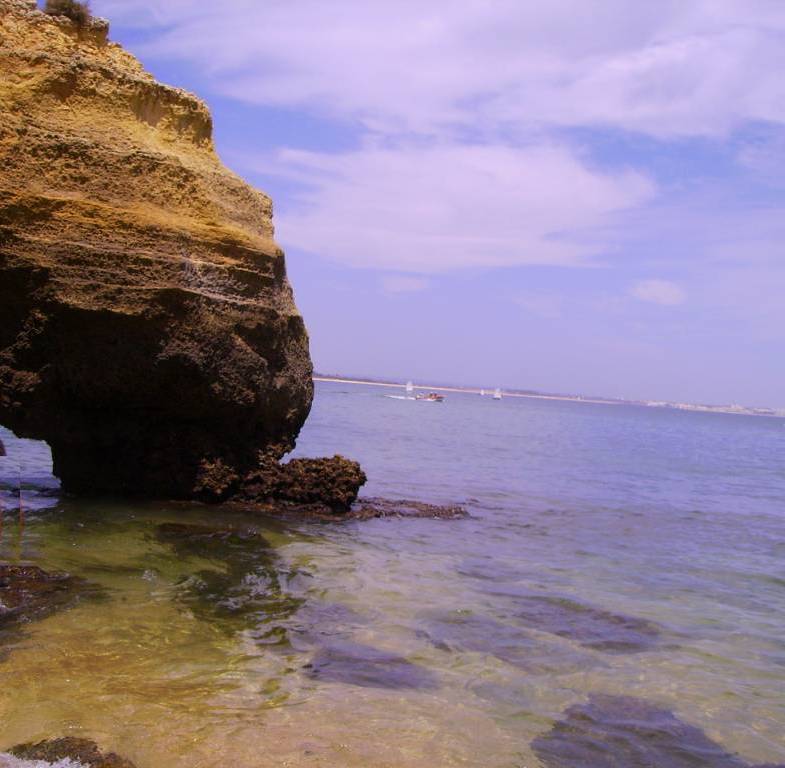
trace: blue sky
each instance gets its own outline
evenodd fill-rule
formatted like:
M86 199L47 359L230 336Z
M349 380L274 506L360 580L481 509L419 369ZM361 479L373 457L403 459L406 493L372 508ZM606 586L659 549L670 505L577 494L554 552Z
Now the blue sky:
M638 398L785 406L785 51L785 4L779 0L662 0L650 3L610 0L410 2L235 0L93 0L93 10L112 21L112 38L128 46L159 79L197 92L214 110L217 151L230 167L274 198L277 237L287 252L290 277L310 331L315 365L325 371Z

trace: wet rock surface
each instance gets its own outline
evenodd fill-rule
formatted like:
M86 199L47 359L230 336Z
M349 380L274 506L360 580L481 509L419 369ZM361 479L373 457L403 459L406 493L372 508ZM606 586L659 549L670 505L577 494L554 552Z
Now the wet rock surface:
M595 694L590 696L587 704L577 705L567 710L565 719L556 723L551 731L533 741L532 747L546 768L750 768L743 759L726 751L698 728L681 720L673 713L646 701L634 698ZM757 768L785 768L782 766L760 766Z
M657 625L644 619L614 613L564 597L532 595L517 598L515 604L515 615L530 627L572 640L587 648L612 653L636 653L650 650L657 646L661 633Z
M244 478L238 496L240 500L264 503L281 502L303 507L313 506L335 514L348 513L356 499L360 488L365 484L367 477L358 463L338 455L331 458L298 458L280 464L274 455L264 457L257 468Z
M316 651L311 661L305 668L307 675L314 680L347 684L362 687L396 690L408 689L431 690L438 688L438 681L434 674L425 668L411 662L401 656L366 645L350 641L332 640Z
M307 330L293 300L283 253L273 238L272 201L223 167L213 147L211 117L206 105L189 93L157 83L121 46L107 42L105 26L81 30L67 20L40 13L24 0L0 0L0 422L20 436L47 441L52 449L55 472L66 491L81 494L116 494L188 499L199 495L200 478L208 475L212 485L229 484L256 468L260 449L281 458L292 446L312 404L313 389Z
M28 565L9 565L0 563L0 630L15 627L36 619L42 618L55 611L73 604L88 588L85 582L67 574L57 573L49 573L36 566Z
M86 739L69 737L44 741L33 744L18 745L7 752L20 759L50 763L68 760L87 768L136 768L133 763L111 752L103 753L96 743Z

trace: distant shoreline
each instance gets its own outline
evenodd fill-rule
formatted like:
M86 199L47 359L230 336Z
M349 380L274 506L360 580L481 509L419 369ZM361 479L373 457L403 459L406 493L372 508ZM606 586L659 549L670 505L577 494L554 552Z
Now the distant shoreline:
M580 396L555 395L513 392L504 390L503 397L511 397L566 401L613 405L630 404L625 401L618 401L578 397ZM313 381L341 383L372 386L403 388L407 385L396 382L382 381L324 376L313 376ZM434 391L455 392L480 395L481 391L485 391L487 396L491 397L493 390L470 387L457 387L422 385L414 385L414 389L424 391Z
M743 406L715 406L655 401L641 401L567 395L521 392L503 390L503 397L509 397L555 401L596 404L616 406L623 405L632 405L700 413L708 413L734 415L761 416L780 418L785 418L785 411L761 408L750 408ZM383 387L389 387L405 389L406 385L398 382L325 375L320 374L312 376L314 381ZM414 385L414 389L422 391L453 392L480 395L483 390L489 398L494 390L471 387L425 385Z

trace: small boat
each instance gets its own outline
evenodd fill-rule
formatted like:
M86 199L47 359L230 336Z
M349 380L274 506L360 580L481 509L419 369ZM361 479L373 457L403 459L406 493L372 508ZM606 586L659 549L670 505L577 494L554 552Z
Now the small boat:
M420 401L433 402L444 402L444 396L434 392L431 392L427 394L420 394L416 395L416 400Z
M480 396L484 397L486 394L485 389L481 389L480 392Z
M502 392L500 388L496 388L494 392L493 397L494 400L501 400L502 398Z
M411 400L420 399L420 396L415 397L414 392L414 386L412 381L407 381L405 388L405 395L384 395L387 397L392 399L405 400Z

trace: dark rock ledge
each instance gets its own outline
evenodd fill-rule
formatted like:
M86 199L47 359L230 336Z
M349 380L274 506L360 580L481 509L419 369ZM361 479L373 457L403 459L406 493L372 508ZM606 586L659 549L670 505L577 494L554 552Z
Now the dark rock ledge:
M278 462L275 451L259 455L258 465L242 477L231 470L221 462L203 463L198 479L196 490L199 498L209 502L233 501L265 504L275 502L296 505L317 505L335 513L347 512L356 499L360 488L368 479L358 463L338 455L331 458L293 459L286 463Z
M418 518L452 520L464 519L471 516L462 506L440 506L412 500L399 500L376 497L360 498L347 509L335 510L321 503L305 503L283 502L275 500L261 501L227 502L227 507L274 517L278 517L295 520L306 520L326 522L355 521L364 521L380 518L409 519Z
M364 520L383 517L407 517L453 519L467 517L466 511L460 506L440 506L412 500L393 500L375 497L358 498L359 490L366 483L367 478L359 463L339 455L329 458L298 458L279 464L274 453L260 455L258 467L242 478L229 470L219 462L203 465L198 487L199 495L204 501L251 509L265 514L327 520Z
M471 515L461 506L439 506L417 501L388 499L376 497L359 498L349 509L336 511L321 503L305 504L272 500L264 501L229 501L225 506L231 509L257 513L262 515L293 520L305 520L326 522L363 521L380 518L409 519L418 518L452 520L466 519Z
M425 518L450 520L463 519L469 517L468 512L463 507L456 505L436 505L414 500L397 500L375 497L367 497L359 499L348 515L352 518L360 520L375 518Z

